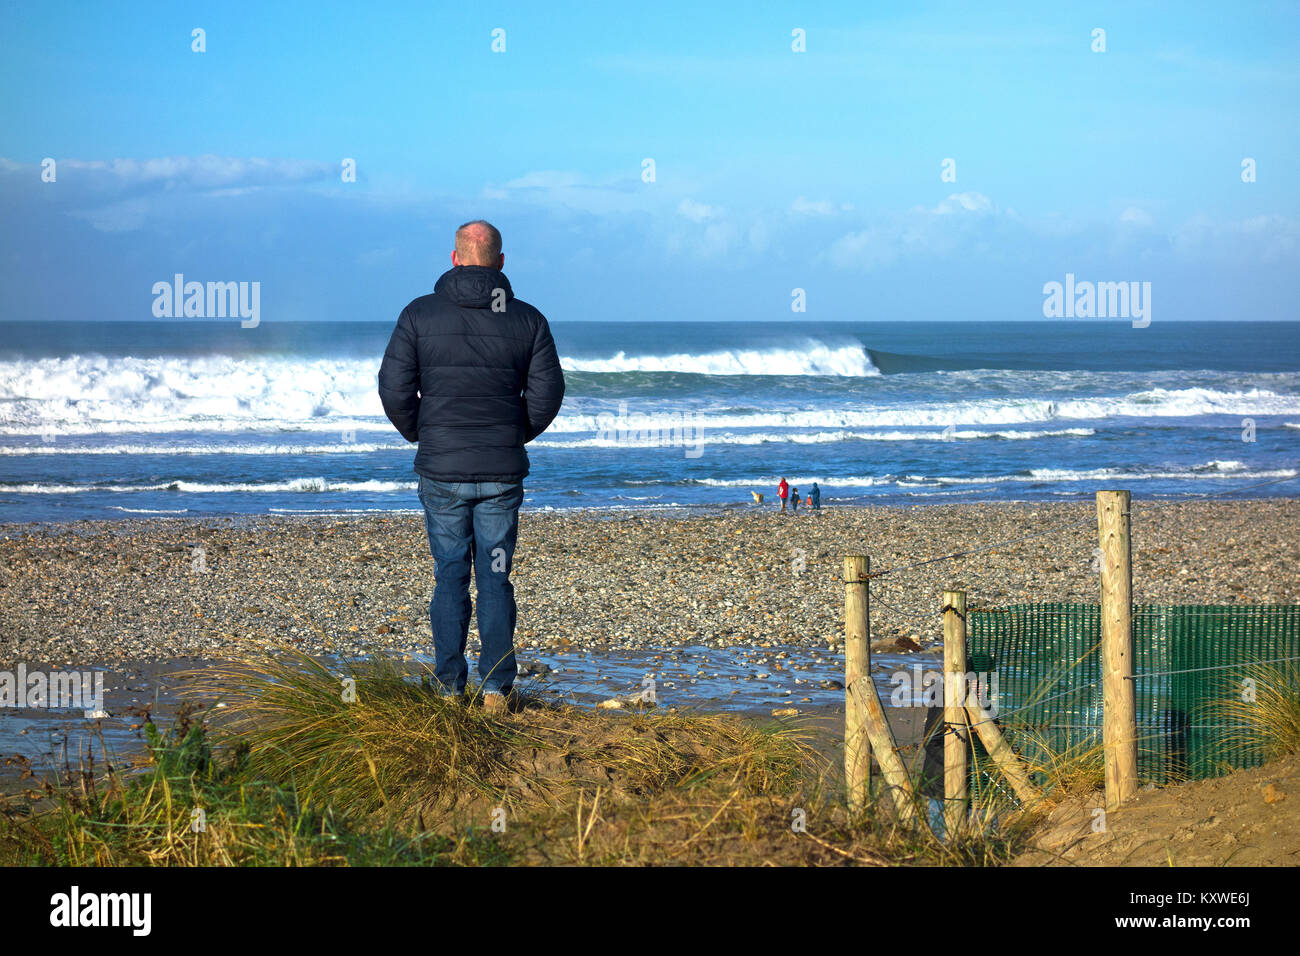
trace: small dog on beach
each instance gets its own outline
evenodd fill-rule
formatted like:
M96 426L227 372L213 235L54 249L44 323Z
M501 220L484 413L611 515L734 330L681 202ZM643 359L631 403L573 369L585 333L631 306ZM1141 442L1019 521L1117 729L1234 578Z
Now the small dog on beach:
M762 494L751 490L751 494L757 504L762 504L765 496Z

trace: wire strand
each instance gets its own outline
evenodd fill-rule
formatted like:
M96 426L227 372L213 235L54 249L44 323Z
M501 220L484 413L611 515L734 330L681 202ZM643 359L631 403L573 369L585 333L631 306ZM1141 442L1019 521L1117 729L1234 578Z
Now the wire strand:
M1085 523L1092 523L1095 519L1091 517L1082 521L1072 522L1053 528L1012 539L1008 539L979 547L955 552L876 572L870 572L863 577L867 579L883 577L890 574L901 572L951 559L968 556L997 548L1004 547L1067 530Z
M1291 656L1293 657L1279 658L1266 660L1237 662L1228 664L1160 672L1147 671L1140 674L1125 675L1124 680L1134 680L1147 677L1221 670L1234 668L1295 661L1300 660L1300 656Z

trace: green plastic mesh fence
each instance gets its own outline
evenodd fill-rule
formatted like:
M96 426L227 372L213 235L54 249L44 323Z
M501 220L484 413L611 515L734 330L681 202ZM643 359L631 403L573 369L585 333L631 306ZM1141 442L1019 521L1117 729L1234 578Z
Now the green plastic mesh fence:
M1243 692L1252 666L1300 657L1300 605L1196 606L1133 606L1133 624L1140 777L1158 783L1179 778L1202 778L1261 763L1263 755L1217 709L1226 696ZM996 684L997 722L1015 748L1034 760L1045 745L1057 753L1100 745L1102 737L1101 637L1099 605L1057 603L1013 606L969 612L968 641L972 670L989 672Z

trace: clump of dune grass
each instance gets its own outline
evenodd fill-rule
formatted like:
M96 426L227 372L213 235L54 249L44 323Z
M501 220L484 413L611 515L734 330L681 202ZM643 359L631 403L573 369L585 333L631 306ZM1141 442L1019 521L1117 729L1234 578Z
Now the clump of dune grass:
M21 801L10 798L0 808L0 865L167 866L307 865L492 862L500 860L499 848L468 836L452 839L423 834L410 835L351 819L327 807L312 807L299 800L296 793L250 771L245 748L234 747L220 759L215 757L205 722L193 710L183 707L172 726L164 732L148 721L145 726L149 757L143 768L124 770L84 757L75 768L66 762L59 777L45 779Z
M690 787L715 778L734 780L749 793L792 786L809 751L795 728L760 728L725 716L688 713L611 714L563 704L540 695L520 695L522 709L504 718L485 714L472 695L452 699L432 692L432 675L423 667L382 655L332 666L292 651L236 662L201 674L194 691L219 697L224 706L223 730L243 747L257 770L310 800L347 813L409 821L431 828L447 821L484 820L484 811L502 810L515 817L534 808L569 804L580 794L599 786L608 794L647 794L672 787Z
M222 734L247 750L251 761L269 778L343 811L370 815L382 810L401 812L442 799L494 794L493 782L504 778L512 768L505 755L523 741L510 723L490 719L479 710L440 696L410 677L390 658L379 656L363 664L343 664L333 668L296 651L228 663L199 673L192 692L217 698L223 707Z
M1229 742L1256 753L1266 762L1300 752L1300 667L1291 663L1251 665L1241 676L1224 685L1222 697L1209 708L1218 720L1235 728L1228 736Z
M1105 749L1100 734L1094 738L1084 738L1061 747L1054 746L1048 737L1030 728L1018 729L1015 736L1022 757L1033 780L1039 785L1047 801L1055 803L1066 797L1089 793L1104 788L1105 772Z

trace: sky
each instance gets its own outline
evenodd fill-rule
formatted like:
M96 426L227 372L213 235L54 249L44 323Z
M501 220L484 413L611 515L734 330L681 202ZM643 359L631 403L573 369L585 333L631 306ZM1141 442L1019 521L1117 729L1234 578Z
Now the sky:
M1300 319L1294 280L1300 268L1300 5L1292 3L844 3L452 4L4 3L0 22L0 319L150 320L157 281L260 282L262 320L391 320L448 267L453 228L469 218L487 217L504 232L507 274L516 292L555 320L775 320L801 328L843 320L1043 320L1044 284L1066 280L1149 282L1152 320Z

